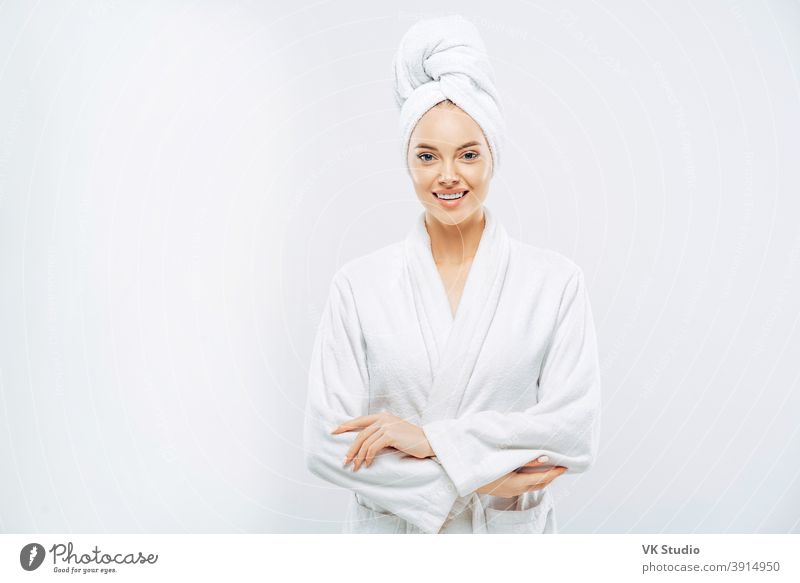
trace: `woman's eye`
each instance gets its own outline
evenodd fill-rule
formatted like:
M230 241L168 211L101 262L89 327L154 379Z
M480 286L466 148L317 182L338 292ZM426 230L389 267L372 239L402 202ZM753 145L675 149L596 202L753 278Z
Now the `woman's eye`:
M472 157L467 158L467 160L475 160L479 155L478 153L474 152L468 152L463 155L466 156L470 154L475 155Z
M428 153L424 153L417 156L425 162L431 161L431 160L433 156L431 156L433 155ZM431 158L431 159L426 159L422 157L424 156L430 156Z

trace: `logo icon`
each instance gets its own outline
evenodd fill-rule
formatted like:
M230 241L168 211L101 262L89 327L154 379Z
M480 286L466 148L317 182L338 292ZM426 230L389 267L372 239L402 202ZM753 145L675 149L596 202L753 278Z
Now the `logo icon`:
M41 565L45 558L45 550L43 546L37 543L29 543L23 547L20 553L20 563L23 569L27 571L32 571L36 569Z

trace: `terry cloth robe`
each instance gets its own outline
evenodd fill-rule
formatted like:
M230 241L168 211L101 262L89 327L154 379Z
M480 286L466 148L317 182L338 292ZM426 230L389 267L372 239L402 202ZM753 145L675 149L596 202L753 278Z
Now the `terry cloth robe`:
M319 478L352 491L343 533L554 533L557 529L550 487L509 498L477 493L477 489L544 454L550 457L548 464L568 467L564 475L585 472L592 464L597 451L600 417L600 378L594 325L582 269L561 254L510 239L491 211L484 206L485 226L454 319L443 282L434 262L422 212L406 239L345 263L334 275L312 352L304 431L304 452L308 469ZM351 418L386 411L422 427L436 456L420 459L391 448L382 449L370 467L343 466L343 460L358 431L330 435L333 429Z

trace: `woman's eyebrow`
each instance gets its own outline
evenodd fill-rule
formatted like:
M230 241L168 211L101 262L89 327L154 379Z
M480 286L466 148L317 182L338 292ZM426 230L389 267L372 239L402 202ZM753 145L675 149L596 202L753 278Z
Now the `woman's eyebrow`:
M476 141L472 141L461 145L458 149L462 149L468 147L477 146L481 146L480 142ZM426 144L418 144L415 149L430 149L438 151L438 149L434 146Z

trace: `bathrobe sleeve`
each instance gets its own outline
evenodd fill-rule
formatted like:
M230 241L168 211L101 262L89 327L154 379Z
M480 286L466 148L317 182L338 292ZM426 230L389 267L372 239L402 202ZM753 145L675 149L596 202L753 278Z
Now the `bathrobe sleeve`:
M359 432L347 432L336 435L330 433L334 428L350 419L368 414L368 373L365 351L365 343L351 287L342 269L334 276L313 347L309 373L309 388L304 419L304 448L306 465L313 474L333 484L352 490L427 533L438 533L457 497L454 485L440 463L431 458L419 459L396 450L383 450L370 467L363 466L356 472L352 471L352 463L345 468L342 461Z
M538 402L527 410L517 412L483 411L452 419L434 421L423 426L431 447L456 486L459 495L464 496L542 455L549 455L549 465L565 466L568 473L584 472L592 465L597 451L600 417L600 376L594 324L582 270L577 266L563 292L550 341L544 357L538 381Z

